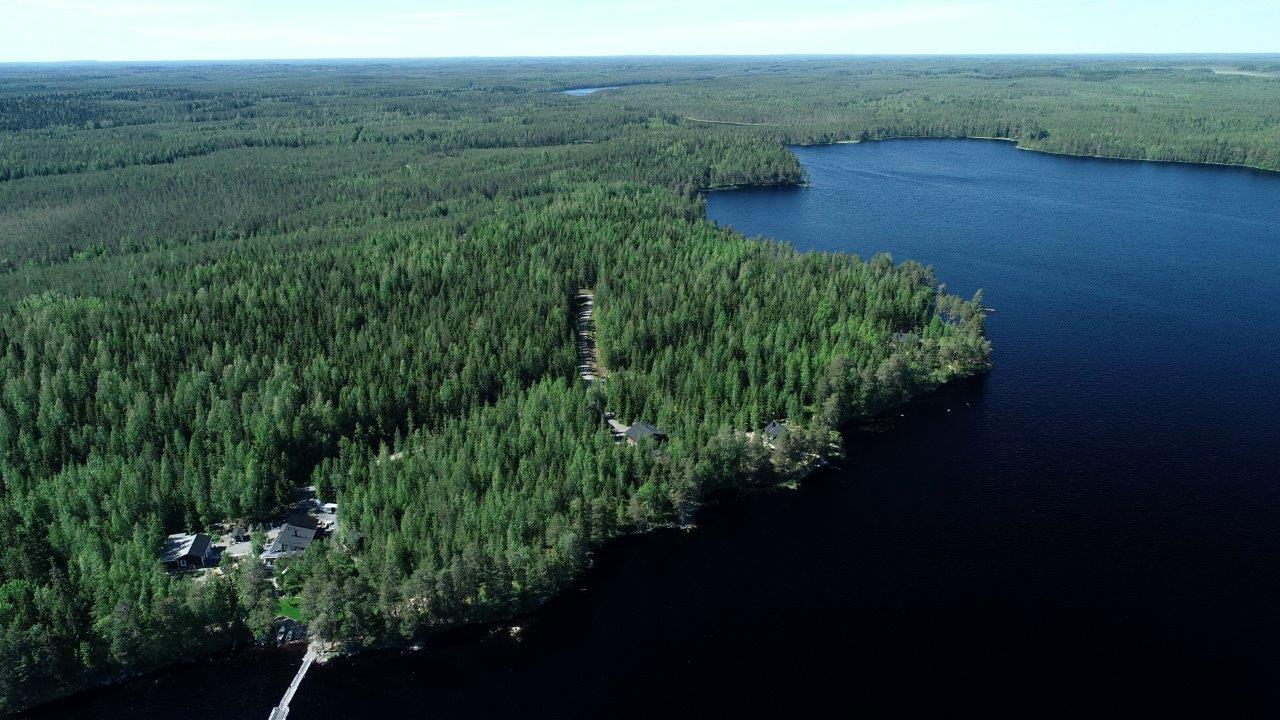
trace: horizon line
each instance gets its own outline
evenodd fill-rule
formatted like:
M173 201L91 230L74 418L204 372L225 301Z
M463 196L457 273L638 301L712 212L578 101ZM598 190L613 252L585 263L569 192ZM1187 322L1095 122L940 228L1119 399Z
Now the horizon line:
M708 59L741 60L772 58L817 59L930 58L1093 58L1169 58L1256 57L1280 59L1280 51L1187 51L1165 52L1133 51L1092 52L996 52L935 53L919 52L885 53L726 53L696 54L643 53L607 55L456 55L434 56L348 56L140 59L122 59L0 60L0 66L33 65L94 65L149 64L155 65L241 63L296 63L360 62L371 63L442 61L560 60Z

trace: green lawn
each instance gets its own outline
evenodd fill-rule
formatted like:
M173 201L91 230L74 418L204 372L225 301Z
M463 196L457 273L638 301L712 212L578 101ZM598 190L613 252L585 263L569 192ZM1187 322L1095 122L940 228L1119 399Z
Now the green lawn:
M298 604L298 598L295 596L288 596L279 598L277 615L287 617L299 622L303 621L302 614Z

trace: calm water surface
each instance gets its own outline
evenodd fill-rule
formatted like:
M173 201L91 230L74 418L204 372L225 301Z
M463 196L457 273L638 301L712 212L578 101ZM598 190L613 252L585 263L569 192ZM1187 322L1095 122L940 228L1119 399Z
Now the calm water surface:
M811 188L714 193L708 199L709 217L741 231L786 239L800 248L870 254L880 250L933 265L948 288L966 295L984 287L996 367L987 377L925 399L879 430L852 433L848 466L811 479L800 491L757 495L707 508L695 533L669 532L612 545L578 588L525 621L517 641L503 628L456 633L421 653L369 655L312 669L293 704L292 719L408 715L428 718L766 714L959 712L961 708L1026 715L1180 712L1237 716L1274 714L1280 680L1280 269L1280 176L1233 169L1059 158L983 141L893 141L795 150L811 176ZM170 712L263 719L285 685L296 656L269 656L246 662L190 668L57 707L65 717L138 717Z
M562 91L565 94L578 97L590 95L602 91L620 89L620 86L606 86L602 87L594 87L570 89Z

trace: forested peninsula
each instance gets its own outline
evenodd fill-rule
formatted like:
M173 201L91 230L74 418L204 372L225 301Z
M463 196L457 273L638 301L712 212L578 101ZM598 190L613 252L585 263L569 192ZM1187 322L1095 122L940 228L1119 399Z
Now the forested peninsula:
M749 239L705 220L701 191L729 186L802 184L805 175L786 145L895 137L1007 137L1030 149L1125 158L1225 163L1280 170L1280 85L1263 60L1254 75L1216 74L1200 59L908 59L759 58L180 65L0 66L0 668L0 712L10 712L93 685L264 637L287 599L315 635L353 649L414 641L443 628L509 616L543 603L589 564L592 548L617 535L689 521L707 493L787 480L839 450L839 430L990 365L981 299L950 296L929 269L909 260L800 252L773 240ZM311 487L339 518L330 536L267 568L254 555L197 573L170 571L160 560L166 536L276 523L301 487ZM590 291L599 377L583 381L575 341L582 293ZM621 442L610 421L662 430ZM578 97L566 89L618 86Z

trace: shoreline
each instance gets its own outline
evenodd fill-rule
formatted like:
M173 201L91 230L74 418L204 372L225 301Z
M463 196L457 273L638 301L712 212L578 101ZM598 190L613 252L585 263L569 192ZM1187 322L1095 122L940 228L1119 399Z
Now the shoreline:
M416 652L424 649L432 640L442 636L476 634L481 637L493 632L495 628L519 628L525 618L534 618L546 605L563 597L574 585L570 584L532 605L517 612L469 623L441 626L418 638L355 649L343 649L340 642L311 635L288 643L258 642L237 644L208 653L189 656L151 669L115 676L19 710L17 716L23 717L32 712L47 712L64 705L72 705L79 699L109 694L133 683L157 682L173 673L210 663L255 653L271 653L303 649L301 673L295 674L293 683L282 692L285 708L301 686L301 678L309 664L323 666L334 660L349 660L363 655L396 652ZM768 483L752 483L746 476L742 485L714 490L698 502L689 520L682 522L676 520L627 531L605 540L591 550L584 568L575 577L575 582L596 568L596 554L619 542L640 541L659 532L692 532L698 529L694 516L708 505L760 493L798 490L801 482L818 471L832 467L842 456L842 443L840 448L833 447L828 454L795 474L788 474ZM285 716L277 714L280 704L268 709L272 720L279 720ZM948 383L923 394L927 395L948 387ZM922 397L918 396L903 402L904 406Z
M355 649L343 649L338 642L313 636L286 644L253 643L223 648L212 653L193 656L148 670L115 677L21 710L19 715L75 703L78 698L108 694L132 683L160 680L174 672L247 654L304 651L298 660L305 665L307 653L314 652L313 664L323 666L332 661L343 661L383 653L423 651L434 639L457 636L469 643L493 633L497 629L508 630L532 623L546 605L561 599L579 581L597 568L597 553L607 552L611 546L626 542L642 542L650 536L664 532L697 532L696 515L706 508L762 494L800 491L806 479L834 467L846 457L846 440L849 433L870 429L875 423L894 419L903 409L980 378L991 370L987 368L973 374L955 378L904 400L901 404L872 417L858 419L839 430L841 442L828 448L825 454L801 469L783 474L768 482L755 482L748 476L742 477L742 484L713 490L699 500L689 520L685 522L673 521L621 533L602 542L591 550L586 564L572 583L529 607L514 613L477 622L439 627L418 638ZM289 697L301 687L299 680L297 686L284 691ZM277 705L268 710L274 714Z
M1167 159L1138 158L1110 155L1086 154L1023 146L1020 140L1008 137L961 135L906 135L862 140L839 140L828 142L789 143L786 147L825 147L900 140L979 140L1012 143L1019 150L1066 158L1183 165L1211 168L1223 168L1238 169L1269 174L1280 174L1280 168L1270 168L1253 165ZM770 187L775 185L759 185L750 187Z
M698 526L696 516L706 508L763 494L796 492L802 489L805 481L818 474L837 467L847 458L848 440L853 433L874 431L884 423L897 421L906 410L923 404L927 406L972 383L982 381L994 367L990 364L970 374L955 377L906 398L902 402L875 415L852 420L837 430L841 441L827 445L822 455L815 455L805 464L765 482L755 481L756 476L742 475L738 485L713 489L699 499L686 522L675 520L620 533L603 541L589 551L587 563L570 584L520 611L475 622L437 627L418 638L355 649L341 649L337 641L309 638L309 644L324 643L328 648L314 660L320 666L334 660L344 661L368 654L424 651L436 638L458 636L485 637L500 629L519 633L521 627L532 624L547 605L563 599L569 590L597 568L597 554L607 553L612 546L628 542L643 542L647 537L666 532L697 532Z

